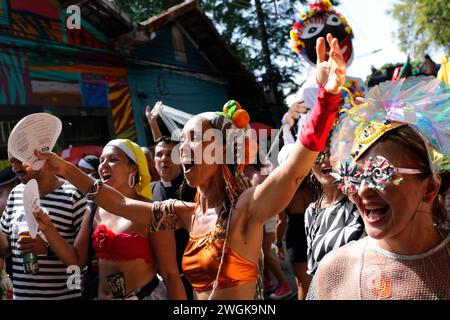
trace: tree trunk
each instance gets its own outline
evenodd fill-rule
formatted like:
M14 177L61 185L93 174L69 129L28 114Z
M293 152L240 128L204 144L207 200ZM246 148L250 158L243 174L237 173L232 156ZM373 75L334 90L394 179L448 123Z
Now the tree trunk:
M265 17L262 8L260 0L255 0L255 4L258 24L258 28L261 40L263 60L266 72L266 77L269 91L268 94L269 101L269 105L272 105L272 111L274 123L278 123L281 118L281 109L283 102L279 100L280 95L278 93L277 82L271 60L266 27L265 24Z

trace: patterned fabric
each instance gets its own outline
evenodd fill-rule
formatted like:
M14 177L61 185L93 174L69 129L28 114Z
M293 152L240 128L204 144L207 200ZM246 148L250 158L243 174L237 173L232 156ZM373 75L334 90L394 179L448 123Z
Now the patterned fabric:
M69 288L68 284L70 280L71 273L67 273L67 266L55 256L41 255L37 255L39 266L39 270L37 274L24 274L23 259L17 247L17 222L24 221L23 192L26 185L20 184L13 189L8 199L6 208L0 221L0 228L7 237L12 248L13 282L13 287L14 299L21 300L52 300L73 299L82 297L79 289ZM41 207L48 211L52 222L62 237L71 245L73 245L81 224L86 208L86 199L82 193L66 181L63 185L45 196L40 198Z
M316 203L311 203L307 209L305 215L305 228L308 246L307 252L308 260L308 268L307 273L313 276L321 259L329 252L336 248L340 247L353 240L357 240L365 236L363 221L356 206L346 197L334 205L323 209L316 209Z

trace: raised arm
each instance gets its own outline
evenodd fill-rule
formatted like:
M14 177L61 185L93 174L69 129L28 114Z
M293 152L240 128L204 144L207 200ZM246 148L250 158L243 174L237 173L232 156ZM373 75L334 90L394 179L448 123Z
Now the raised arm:
M316 49L318 57L316 75L319 86L317 99L308 121L303 128L298 141L293 148L287 161L270 174L268 178L254 189L249 190L252 194L247 196L249 200L248 208L251 219L261 224L271 217L286 208L304 177L308 174L318 154L324 147L331 128L339 109L340 91L339 87L345 83L345 62L336 39L328 33L327 40L330 45L330 57L326 61L325 46L325 41L322 37L317 40Z
M41 153L36 150L36 156L40 159L46 160L45 169L66 179L76 187L84 194L90 193L95 195L93 199L97 205L111 213L144 225L149 225L152 223L153 215L152 203L131 199L126 197L115 189L107 185L102 185L87 175L75 166L59 157L53 153ZM193 211L193 204L187 204L181 201L174 202L174 213L182 219L186 219L186 215L192 215Z
M157 111L159 110L160 105L162 105L162 101L158 101L155 105L153 111L150 109L150 105L146 107L146 116L152 133L153 139L153 141L156 141L163 136L158 125L157 120L157 119L159 115Z

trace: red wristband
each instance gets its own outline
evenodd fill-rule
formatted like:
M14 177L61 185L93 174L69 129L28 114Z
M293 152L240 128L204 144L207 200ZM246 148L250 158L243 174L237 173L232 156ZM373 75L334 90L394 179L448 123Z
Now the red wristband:
M315 105L310 115L309 119L304 126L300 136L300 141L304 146L313 151L319 152L324 148L330 131L336 116L339 110L339 102L341 97L341 93L335 94L331 94L325 91L324 87L319 84L317 97Z

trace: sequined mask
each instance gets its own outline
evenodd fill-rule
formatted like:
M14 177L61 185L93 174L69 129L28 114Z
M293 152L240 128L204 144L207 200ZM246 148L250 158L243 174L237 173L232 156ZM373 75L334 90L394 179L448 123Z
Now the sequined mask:
M332 174L338 186L346 195L355 193L358 191L361 184L364 180L368 183L368 187L373 190L378 190L383 191L388 184L398 185L404 182L402 175L405 174L420 174L425 173L425 170L420 169L400 168L394 166L385 158L381 156L375 156L366 160L360 173L353 164L351 167L348 163L340 166L338 172Z

